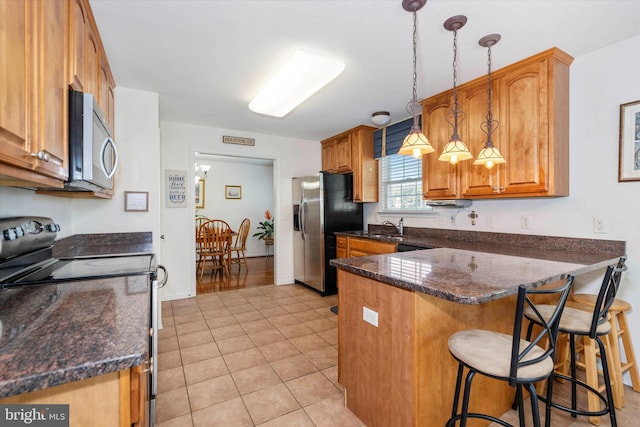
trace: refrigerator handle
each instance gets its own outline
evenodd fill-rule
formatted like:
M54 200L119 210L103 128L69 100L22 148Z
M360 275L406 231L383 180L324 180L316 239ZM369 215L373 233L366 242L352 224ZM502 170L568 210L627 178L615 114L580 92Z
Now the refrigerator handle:
M303 195L300 202L300 208L299 217L300 225L299 223L302 240L306 240L306 215L307 211L306 200Z

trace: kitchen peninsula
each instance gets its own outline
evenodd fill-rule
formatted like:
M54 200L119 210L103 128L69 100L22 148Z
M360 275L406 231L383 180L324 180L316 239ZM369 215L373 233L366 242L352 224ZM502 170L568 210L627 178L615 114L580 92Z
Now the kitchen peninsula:
M509 242L486 242L440 239L424 239L423 244L435 249L333 260L331 264L338 269L339 319L339 378L346 390L346 405L368 426L424 426L443 425L449 417L454 393L457 364L448 351L447 340L456 331L473 328L512 333L517 287L522 284L534 287L555 283L570 275L578 275L601 268L615 261L626 252L624 242L539 237L538 241L550 243L554 248L533 245L519 246ZM498 417L510 408L514 391L504 383L478 376L474 381L470 411L478 410ZM579 247L580 251L566 249L566 245Z

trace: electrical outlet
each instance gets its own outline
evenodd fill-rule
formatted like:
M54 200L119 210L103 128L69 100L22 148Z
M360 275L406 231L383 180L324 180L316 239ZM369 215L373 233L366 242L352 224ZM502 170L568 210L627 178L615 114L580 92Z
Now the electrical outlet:
M521 218L521 228L524 229L529 229L530 227L530 219L529 215L522 215Z
M489 228L494 228L495 224L495 219L493 215L487 215L486 218L486 227Z
M368 323L376 327L378 327L378 313L368 308L363 306L363 320Z
M593 220L593 232L596 233L606 233L605 222L604 218L594 217Z
M457 226L457 215L451 215L450 218L450 224L455 226L456 224Z

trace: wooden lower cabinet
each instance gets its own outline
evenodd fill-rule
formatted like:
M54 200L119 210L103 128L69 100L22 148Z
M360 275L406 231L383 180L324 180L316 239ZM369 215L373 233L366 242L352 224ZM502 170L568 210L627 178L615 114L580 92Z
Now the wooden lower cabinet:
M397 245L395 243L381 242L370 239L362 238L348 238L347 258L391 253L396 252Z
M348 238L345 236L337 236L336 239L336 254L337 258L345 258L347 257L348 245Z
M466 305L399 288L338 269L339 321L338 325L339 365L339 380L345 388L346 405L368 427L442 426L450 416L456 383L457 363L449 353L447 343L450 336L457 331L475 328L512 333L512 322L515 312L515 296L509 297L478 305ZM471 398L470 412L478 411L499 417L510 409L515 391L505 383L477 375L474 380ZM378 328L365 322L362 317L364 306L378 313ZM471 426L485 425L489 422L469 422Z
M0 404L69 404L69 426L75 426L116 427L149 425L148 415L145 411L145 403L148 398L147 375L140 366L127 370L119 371L19 395L0 399Z

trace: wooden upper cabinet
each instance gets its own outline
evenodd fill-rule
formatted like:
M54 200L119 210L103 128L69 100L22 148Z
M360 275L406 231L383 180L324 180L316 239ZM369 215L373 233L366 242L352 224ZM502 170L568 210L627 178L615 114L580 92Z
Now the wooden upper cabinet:
M322 146L322 152L321 150L322 160L322 170L331 173L335 173L337 170L335 152L335 145L333 140L326 140L321 142Z
M67 141L66 42L67 2L40 2L32 1L0 1L0 25L3 29L3 36L0 40L0 54L3 62L0 68L0 104L8 107L0 109L0 183L4 185L62 187L67 175Z
M98 102L102 111L112 128L112 132L114 132L114 90L115 86L108 62L104 56L101 56L100 60L99 77L99 81Z
M114 125L114 92L115 84L107 58L102 45L97 27L95 23L87 0L70 0L69 25L68 84L74 90L93 94L107 120L113 129Z
M565 196L569 195L569 67L573 58L557 48L553 48L492 73L492 113L499 126L492 134L493 142L507 162L488 170L482 166L473 166L473 159L454 166L436 160L451 135L451 126L446 120L451 101L452 91L448 91L423 101L423 122L430 140L437 152L423 156L423 190L425 199L534 197ZM459 130L460 137L467 145L475 158L485 144L487 137L480 127L487 115L487 76L473 80L458 87L458 97L466 117Z
M334 149L337 172L340 173L352 171L351 146L351 134L347 134L342 136L334 141Z
M87 27L90 25L83 0L70 0L69 23L69 54L68 59L69 64L68 69L69 75L68 79L70 88L77 91L85 91L86 78L85 75L85 49L87 34Z
M353 200L356 202L378 202L378 162L374 157L373 134L375 128L365 126L361 126L351 131L351 156L353 176Z
M461 107L466 114L466 118L461 127L461 137L475 158L462 162L457 166L461 169L460 196L464 198L472 198L476 196L493 196L500 185L504 188L504 183L497 182L494 171L478 165L474 166L473 162L484 146L487 140L487 134L483 131L481 126L486 122L488 94L486 80L484 85L480 84L463 91L459 96ZM498 101L499 93L495 80L492 85L492 114L494 119L499 119L500 106ZM492 133L492 141L503 156L507 155L506 147L502 145L498 130Z
M446 162L439 161L438 158L445 146L450 140L452 133L452 128L448 123L447 118L451 111L452 96L449 92L430 98L423 103L423 131L436 151L422 156L422 172L423 198L427 199L444 198L456 198L459 190L458 168Z
M349 130L325 140L321 141L322 147L322 170L331 173L353 173L353 202L378 202L378 165L373 152L373 133L375 128L362 125Z

